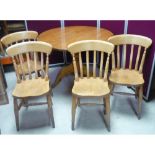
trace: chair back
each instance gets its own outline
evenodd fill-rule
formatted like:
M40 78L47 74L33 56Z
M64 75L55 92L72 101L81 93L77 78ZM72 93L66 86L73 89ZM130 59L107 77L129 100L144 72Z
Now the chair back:
M127 34L123 34L121 35L117 35L113 36L108 39L109 42L114 44L115 46L115 52L112 53L112 69L121 69L119 68L127 69L127 68L131 70L132 69L139 71L139 73L142 73L144 62L146 54L147 49L149 48L152 43L152 41L150 38L138 35ZM127 59L128 58L130 59Z
M85 54L86 56L86 66L87 78L91 77L90 76L90 56L90 52L93 52L93 77L96 78L97 76L101 77L99 78L104 78L105 82L107 79L107 77L109 65L109 59L110 55L112 52L114 48L114 45L105 41L97 40L85 40L76 42L73 43L68 45L68 51L71 52L71 53L73 57L73 63L75 76L75 80L77 80L84 77L83 72L83 64L84 60L82 58L82 54ZM99 61L100 66L99 71L99 75L98 75L97 74L96 66L97 64L97 53L101 54L100 55L100 63ZM103 70L104 59L105 61L105 70L104 68ZM79 74L77 68L79 68ZM106 60L104 58L105 56ZM78 59L75 58L77 57ZM104 70L104 74L103 71Z
M6 51L8 55L12 57L14 68L16 72L17 80L17 81L19 84L22 80L31 79L33 78L33 74L36 79L38 78L37 66L38 62L37 64L38 59L37 58L37 54L40 55L41 61L41 77L46 79L47 81L48 79L48 74L49 56L50 52L51 54L52 49L52 45L44 42L38 41L31 41L27 42L24 42L13 45L9 47L8 47ZM34 75L31 71L31 66L32 68L30 61L30 54L33 54L34 60L34 68L35 70ZM28 75L24 72L23 65L24 62L27 63L28 71ZM22 76L20 76L17 65L19 65L21 69L22 73ZM22 58L22 55L26 57L26 61L25 62ZM19 62L14 60L17 58L16 57L19 59ZM44 55L47 55L45 56L46 60L44 60ZM44 65L45 63L45 67L44 69Z
M2 44L6 47L8 47L12 45L20 42L29 41L37 40L38 34L38 32L34 31L19 31L21 32L17 32L9 34L1 38L1 40Z

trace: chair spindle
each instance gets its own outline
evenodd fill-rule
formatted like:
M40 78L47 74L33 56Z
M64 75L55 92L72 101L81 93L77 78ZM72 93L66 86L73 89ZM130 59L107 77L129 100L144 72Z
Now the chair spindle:
M125 69L126 63L126 45L122 46L124 47L123 56L123 69Z
M75 59L75 55L73 53L73 64L75 77L75 80L78 81L78 72L76 63Z
M131 48L130 58L129 67L130 71L132 68L132 63L133 57L134 45L132 43Z
M121 68L120 67L120 47L121 46L117 45L117 69Z
M138 51L136 59L135 70L138 70L138 64L140 56L141 46L139 46L138 49Z
M95 49L94 54L93 67L93 76L95 79L96 75L96 51Z
M102 78L103 74L103 62L104 56L104 52L101 52L100 64L100 68L99 73L100 78Z
M82 61L81 52L79 52L79 61L80 73L80 77L83 78L83 68Z
M34 54L34 63L35 75L36 80L38 78L37 65L37 56L35 51Z
M139 73L142 73L144 63L146 54L146 49L145 49L143 54L140 66L139 71Z
M107 78L109 66L109 59L110 55L109 53L106 61L106 63L104 75L104 81L107 81Z
M31 70L31 65L29 55L29 53L26 53L27 65L28 67L29 79L32 79Z
M22 72L23 80L27 79L25 77L25 73L23 65L22 56L22 54L19 54L19 58L20 66Z
M89 78L89 51L86 51L86 60L87 72L87 78Z

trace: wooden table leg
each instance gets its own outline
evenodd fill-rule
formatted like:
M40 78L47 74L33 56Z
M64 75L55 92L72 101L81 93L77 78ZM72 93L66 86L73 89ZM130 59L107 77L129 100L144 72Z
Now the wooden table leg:
M57 76L55 81L52 86L53 88L57 86L61 81L63 78L69 75L74 74L74 68L72 62L71 64L62 68L59 72ZM83 65L83 75L86 76L87 76L87 72L86 65ZM77 64L79 64L79 58L77 54L75 57ZM80 69L79 65L77 65L78 72L79 74ZM94 75L92 74L94 73L90 72L90 76Z
M52 86L52 87L56 87L61 81L64 77L74 73L74 69L72 64L69 65L64 67L63 67L58 74L54 83Z

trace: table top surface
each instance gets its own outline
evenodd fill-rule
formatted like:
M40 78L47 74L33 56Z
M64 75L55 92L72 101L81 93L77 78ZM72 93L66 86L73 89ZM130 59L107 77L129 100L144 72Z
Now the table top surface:
M109 37L113 35L114 34L110 31L106 29L102 28L99 29L95 27L89 26L67 26L69 27L60 28L62 27L56 28L54 28L43 32L38 36L38 40L40 41L44 41L49 43L53 45L53 48L62 50L66 50L68 45L68 44L72 43L76 41L85 40L102 40L106 41Z

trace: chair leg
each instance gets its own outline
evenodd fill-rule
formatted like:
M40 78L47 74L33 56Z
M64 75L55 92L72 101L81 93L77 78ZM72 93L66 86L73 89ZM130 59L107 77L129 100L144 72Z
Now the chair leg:
M106 96L104 98L104 104L105 106L104 111L104 115L105 121L108 131L110 131L110 95Z
M113 92L115 85L111 83L109 85L110 90L110 94L113 95Z
M74 130L75 116L77 104L77 97L74 95L72 95L72 130Z
M136 87L135 90L135 98L138 98L139 94L138 91L139 93L138 89L139 91L139 87Z
M19 112L18 107L17 98L14 97L14 111L16 123L16 128L18 132L19 130Z
M140 86L138 90L138 119L142 118L141 117L141 110L142 106L141 108L143 96L143 86Z
M51 96L50 92L47 96L48 110L49 120L49 124L52 120L52 124L53 128L55 128L55 124L54 120L53 111L52 104L53 106Z

